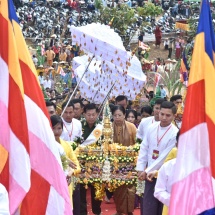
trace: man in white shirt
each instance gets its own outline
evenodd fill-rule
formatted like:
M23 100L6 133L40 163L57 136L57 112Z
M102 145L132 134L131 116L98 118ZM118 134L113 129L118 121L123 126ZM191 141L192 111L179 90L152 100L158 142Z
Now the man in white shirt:
M44 81L43 74L43 72L39 72L39 76L38 77L40 85L43 85Z
M47 75L45 80L43 82L44 89L48 89L47 88L51 89L51 80L50 80L48 75Z
M174 171L176 162L176 158L173 159L163 164L159 171L158 176L156 183L154 195L158 200L168 207L169 207L171 190L172 186Z
M63 131L61 137L63 140L68 141L74 141L75 138L83 136L82 135L82 126L80 121L74 118L74 104L71 102L69 103L67 107L66 106L67 102L64 102L62 105L62 112L65 108L64 114L62 115L63 125Z
M155 101L155 103L153 109L154 116L149 117L145 118L142 119L141 122L138 127L137 131L136 138L141 140L141 142L144 138L144 136L147 132L148 127L154 123L159 121L159 116L160 108L161 104L165 101L163 98L160 98ZM145 213L144 212L143 204L143 200L141 196L140 204L141 214Z
M158 200L164 204L163 213L164 214L168 214L168 209L170 201L170 198L173 180L175 166L176 162L177 148L173 148L166 158L165 162L160 169L158 175L155 187L154 195ZM148 180L152 180L156 173L155 172L148 173L147 178ZM180 132L178 131L176 138L176 147L178 147L178 143Z
M36 68L38 64L38 60L34 54L32 57L33 62L35 66Z
M147 130L149 126L155 122L159 121L159 117L160 107L163 101L164 102L165 100L160 98L155 101L155 106L154 104L153 110L154 116L149 117L145 118L142 119L140 124L137 130L136 138L137 137L139 139L143 140Z
M170 151L175 145L176 141L176 137L178 130L172 123L173 120L176 113L176 106L172 102L164 101L161 105L159 115L160 122L155 122L148 128L146 133L142 142L137 162L138 180L145 180L148 172L155 170L159 170L163 163L166 157ZM144 215L162 215L162 210L163 206L162 203L157 200L154 196L154 188L157 180L153 180L152 182L148 181L145 182L145 186L144 195L143 201Z

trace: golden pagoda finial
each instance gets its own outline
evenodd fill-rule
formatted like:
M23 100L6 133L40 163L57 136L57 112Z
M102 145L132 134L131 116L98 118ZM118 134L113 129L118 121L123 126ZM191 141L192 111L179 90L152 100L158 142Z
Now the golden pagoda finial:
M107 101L104 108L103 119L103 128L102 133L104 137L103 140L103 144L104 152L107 156L108 154L109 144L112 143L113 143L113 130L111 120L111 114L109 105L108 101Z

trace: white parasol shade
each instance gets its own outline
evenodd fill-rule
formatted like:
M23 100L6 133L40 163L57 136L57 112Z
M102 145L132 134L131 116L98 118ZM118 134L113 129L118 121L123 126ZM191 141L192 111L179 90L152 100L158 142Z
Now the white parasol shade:
M97 23L93 23L88 25L79 27L71 26L70 30L71 32L72 40L74 45L76 44L80 46L81 49L88 53L95 55L95 58L101 58L102 60L111 62L118 66L122 67L124 69L128 68L130 64L131 57L125 49L123 45L123 43L120 37L117 33L115 33L113 29L110 28L110 26L104 25Z
M73 44L77 44L87 55L73 58L73 69L79 83L80 80L80 86L79 86L82 97L96 103L102 103L115 82L114 87L111 92L110 97L117 96L122 94L128 96L129 99L135 99L136 95L141 91L145 84L146 78L142 71L141 64L137 57L126 51L123 45L123 43L119 35L112 30L109 26L93 23L88 25L79 27L71 26L71 32ZM88 65L89 65L88 71L84 74ZM89 63L93 56L95 56L90 64ZM80 79L84 73L83 79Z
M115 66L113 63L109 62L103 63L102 59L98 60L99 59L93 59L89 67L80 84L80 88L81 96L87 99L92 102L98 103L98 104L102 103L107 94L115 82L113 90L111 92L110 97L119 95L123 94L129 97L129 99L135 99L136 95L141 91L144 86L146 79L146 77L142 71L140 62L135 56L131 58L131 65L126 72L120 67ZM86 55L79 57L75 57L73 60L73 66L74 72L78 82L85 71L88 64L91 56Z

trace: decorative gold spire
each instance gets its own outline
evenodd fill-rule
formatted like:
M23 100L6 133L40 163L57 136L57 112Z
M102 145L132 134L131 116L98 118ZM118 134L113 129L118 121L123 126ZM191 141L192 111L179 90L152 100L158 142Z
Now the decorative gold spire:
M109 144L112 143L113 143L113 131L112 124L110 120L111 118L111 114L108 101L107 101L104 108L103 117L103 128L102 133L104 136L103 142L104 152L107 156L108 154Z

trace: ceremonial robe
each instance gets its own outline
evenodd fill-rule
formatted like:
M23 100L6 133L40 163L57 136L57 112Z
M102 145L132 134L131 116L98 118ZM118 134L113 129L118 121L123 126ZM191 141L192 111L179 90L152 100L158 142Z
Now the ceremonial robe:
M132 213L134 209L135 193L135 187L132 185L122 185L114 191L114 200L116 207L116 209L117 213L122 214L120 213L125 214ZM135 125L129 122L125 121L122 127L122 130L119 137L116 129L117 126L113 123L114 135L114 142L118 142L117 140L119 140L120 145L121 144L125 146L134 145L135 143L136 132L136 128Z

